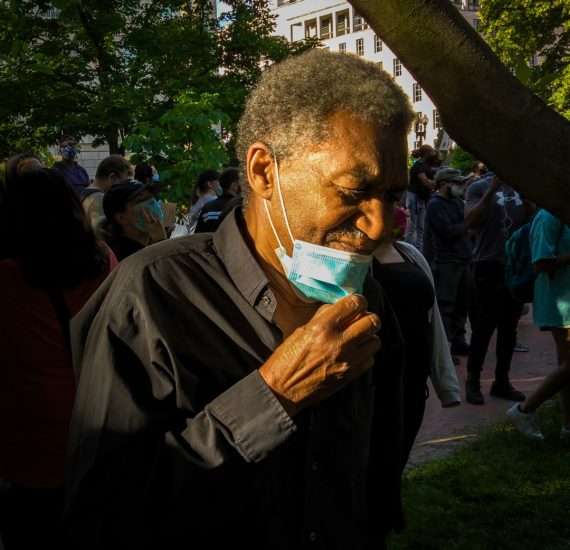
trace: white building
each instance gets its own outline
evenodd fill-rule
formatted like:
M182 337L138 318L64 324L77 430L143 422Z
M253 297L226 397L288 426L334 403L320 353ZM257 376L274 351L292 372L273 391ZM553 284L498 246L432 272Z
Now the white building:
M425 142L440 148L438 136L441 125L438 111L432 101L399 60L373 31L359 13L347 1L321 0L271 0L271 11L277 16L275 33L284 37L293 42L308 37L319 37L324 46L333 51L337 50L356 53L371 61L377 62L388 72L393 75L397 82L409 97L417 117L414 129L407 138L410 151ZM474 28L478 29L479 21L478 16L479 4L478 0L450 0Z

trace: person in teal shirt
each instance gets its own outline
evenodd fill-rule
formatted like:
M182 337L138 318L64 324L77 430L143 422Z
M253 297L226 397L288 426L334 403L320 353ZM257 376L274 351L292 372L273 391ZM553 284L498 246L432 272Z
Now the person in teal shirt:
M570 439L570 228L544 208L537 212L531 227L530 238L532 260L537 276L535 283L533 305L533 323L542 330L551 331L556 347L559 367L548 375L533 393L521 405L517 404L507 411L507 415L518 430L528 437L539 440L544 439L535 415L536 409L555 394L560 393L563 408L564 422L561 432L561 438Z

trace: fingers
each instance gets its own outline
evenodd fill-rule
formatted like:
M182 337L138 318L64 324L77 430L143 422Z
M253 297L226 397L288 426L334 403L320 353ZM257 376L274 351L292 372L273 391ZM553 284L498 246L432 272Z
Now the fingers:
M334 304L327 304L320 307L313 317L313 320L319 320L321 323L330 324L333 330L342 331L346 325L351 323L360 313L365 313L368 306L367 300L361 295L348 295L341 299Z

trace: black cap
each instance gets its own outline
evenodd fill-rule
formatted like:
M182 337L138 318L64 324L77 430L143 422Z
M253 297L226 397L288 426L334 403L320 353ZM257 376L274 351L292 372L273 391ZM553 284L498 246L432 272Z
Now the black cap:
M103 210L106 217L109 221L113 221L116 213L125 211L127 204L133 200L142 192L147 189L153 192L153 185L149 184L143 184L141 181L134 180L124 180L110 187L105 193L103 199Z

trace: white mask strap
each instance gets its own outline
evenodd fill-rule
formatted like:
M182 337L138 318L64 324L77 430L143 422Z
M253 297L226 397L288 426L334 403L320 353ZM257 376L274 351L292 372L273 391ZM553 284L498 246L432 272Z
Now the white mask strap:
M279 174L278 163L275 155L274 154L275 175L276 173L277 187L279 196L283 213L286 226L288 232L292 243L296 240L294 239L289 225L288 219L285 208L281 190Z
M264 199L264 203L265 211L274 234L279 245L279 248L283 248L274 226L273 222L268 210L267 203L267 199Z

